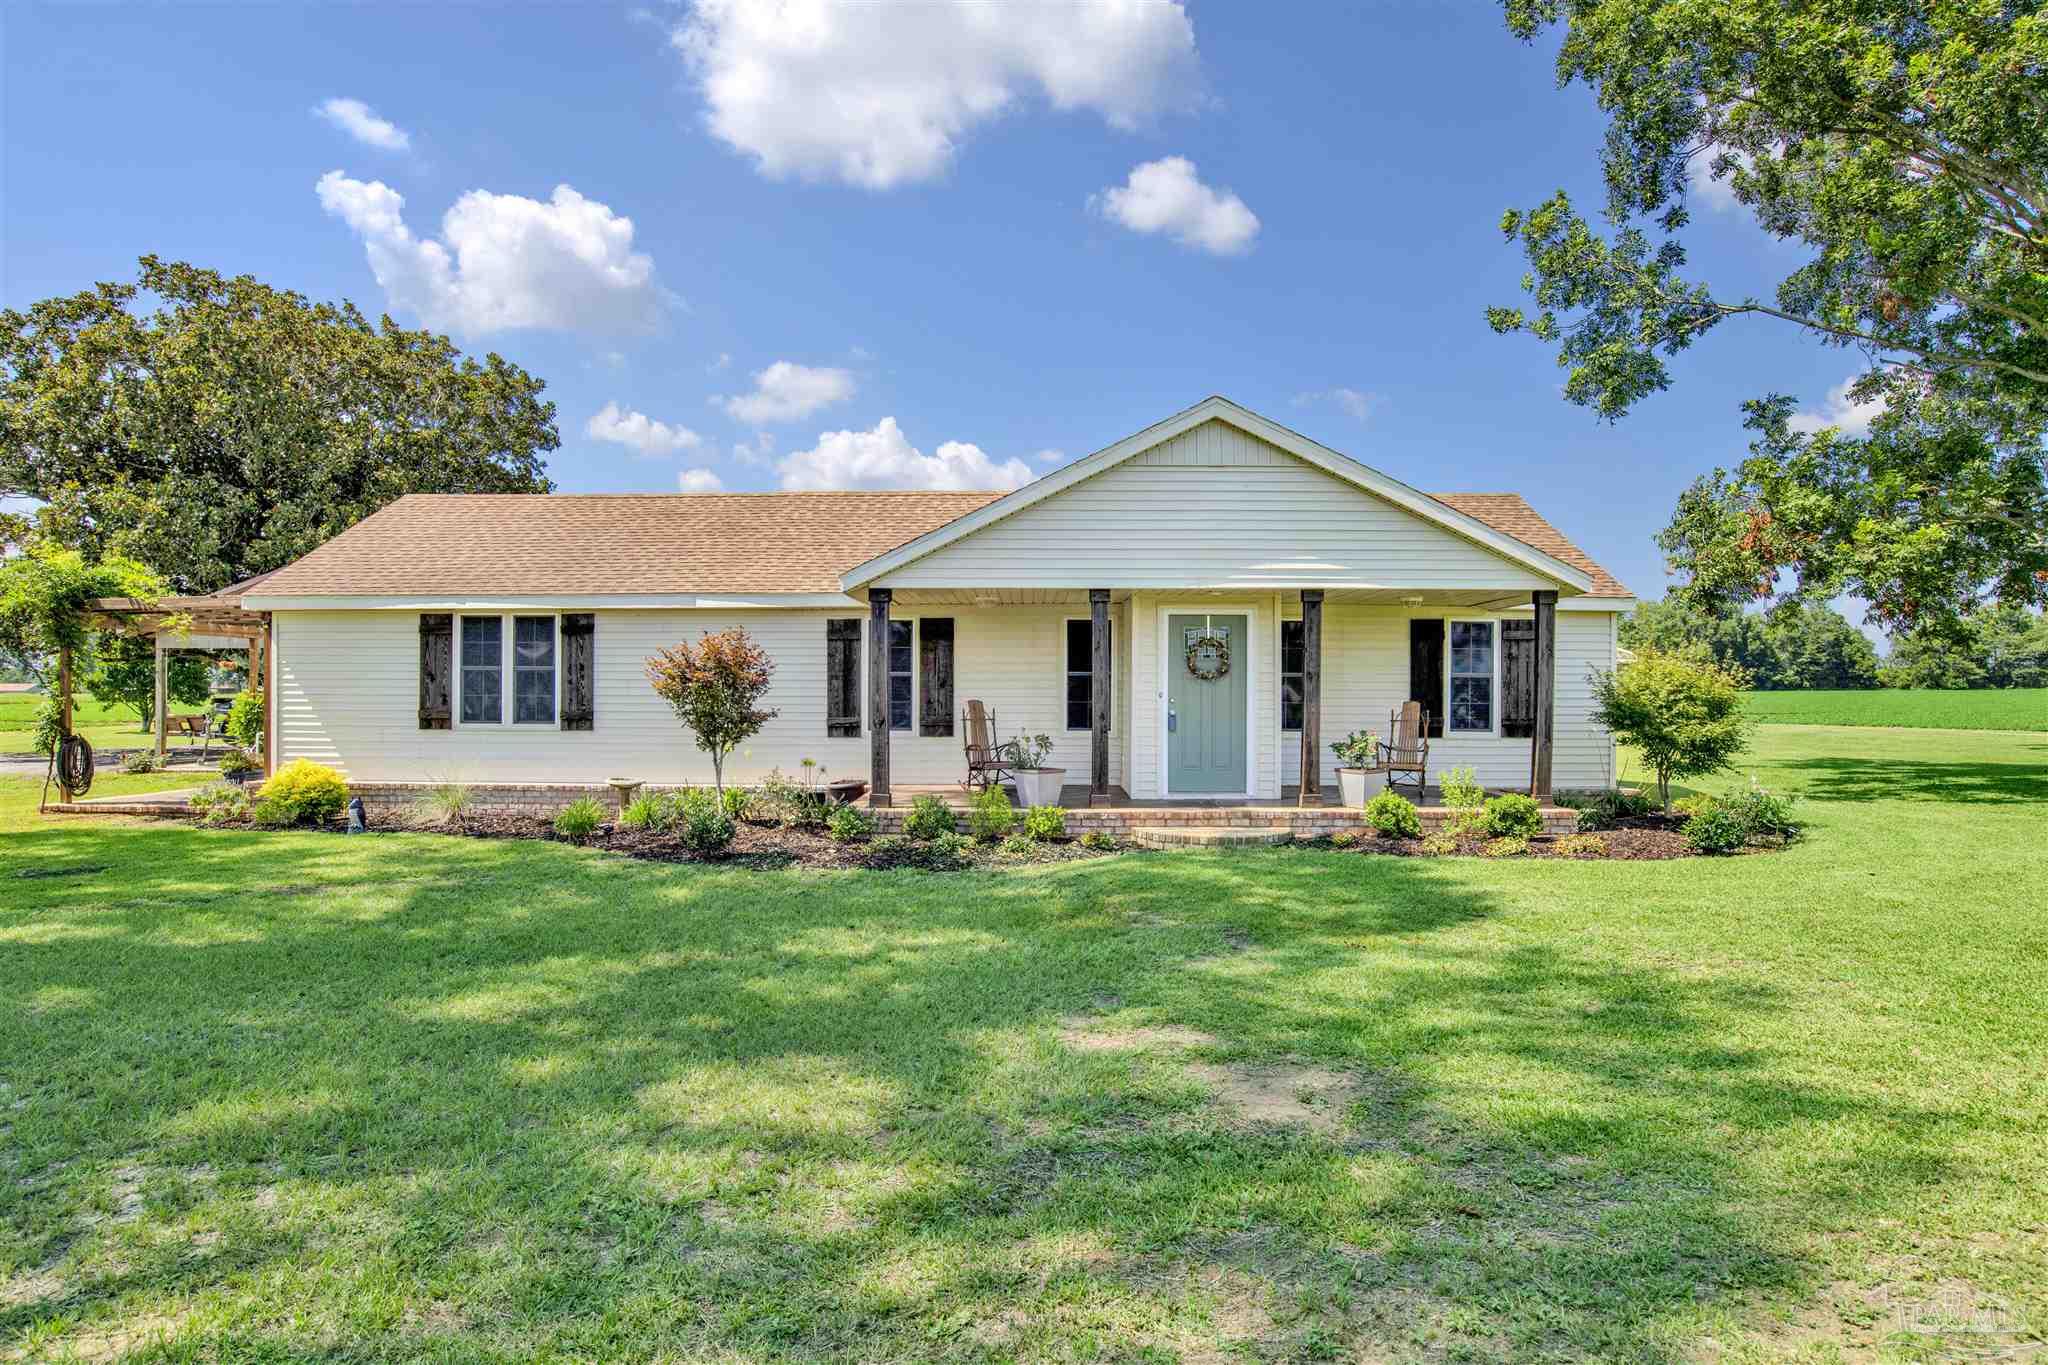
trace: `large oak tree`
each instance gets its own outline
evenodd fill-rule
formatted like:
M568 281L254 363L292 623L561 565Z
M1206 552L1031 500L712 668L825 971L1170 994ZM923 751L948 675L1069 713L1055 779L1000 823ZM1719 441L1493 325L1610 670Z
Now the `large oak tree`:
M119 554L151 565L175 592L205 592L285 564L405 492L547 492L544 455L558 446L553 404L541 399L542 382L495 354L466 358L446 337L366 319L353 305L316 303L256 281L144 256L135 283L102 283L87 291L0 313L0 492L41 500L37 512L5 517L0 536L18 543L30 536L79 549L91 560Z
M2048 495L2042 434L2048 425L2048 27L2037 4L1983 0L1504 0L1509 28L1527 40L1562 24L1558 80L1590 86L1607 120L1602 221L1589 221L1564 193L1502 220L1530 263L1524 284L1536 307L1488 310L1496 330L1528 332L1556 349L1568 398L1612 420L1671 382L1667 360L1722 325L1784 325L1864 358L1857 398L1887 400L1867 436L1794 430L1791 398L1772 394L1749 404L1750 457L1698 481L1661 539L1691 598L1716 610L1793 585L1793 596L1856 592L1890 625L1951 626L1987 599L2032 606L2048 601ZM1687 185L1699 174L1718 178L1765 232L1805 250L1770 298L1726 297L1686 268Z

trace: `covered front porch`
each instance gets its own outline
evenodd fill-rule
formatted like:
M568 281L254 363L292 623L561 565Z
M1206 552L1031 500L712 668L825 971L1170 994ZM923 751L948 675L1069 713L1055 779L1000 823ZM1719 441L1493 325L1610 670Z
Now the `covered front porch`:
M1429 714L1420 804L1437 804L1436 774L1451 766L1471 767L1489 789L1523 791L1546 803L1552 791L1557 712L1559 593L1554 589L1399 586L1341 589L1262 583L1255 588L1098 588L1079 590L868 588L865 724L870 805L883 810L925 794L964 804L967 778L936 784L928 760L898 779L904 697L908 625L940 614L961 640L995 633L1006 613L1062 609L1070 614L1060 660L975 658L959 672L957 694L941 704L967 723L964 706L1000 686L991 673L1044 671L1047 683L1061 686L1070 726L1057 761L1067 772L1060 803L1070 809L1312 809L1338 806L1332 739L1364 729L1390 741L1396 712L1413 699ZM1608 644L1608 622L1582 614L1580 633ZM1573 775L1567 785L1606 785L1611 767ZM1435 658L1426 670L1413 657L1433 631ZM920 711L929 705L930 677L916 678ZM992 739L1006 744L1015 730L999 716ZM1507 695L1522 699L1512 719L1503 715ZM943 685L955 685L948 654Z

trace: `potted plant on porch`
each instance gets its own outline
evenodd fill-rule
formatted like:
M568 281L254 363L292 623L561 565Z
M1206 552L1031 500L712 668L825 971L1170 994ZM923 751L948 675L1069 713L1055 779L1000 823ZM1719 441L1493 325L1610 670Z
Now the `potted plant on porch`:
M1333 742L1330 747L1338 762L1337 772L1342 804L1346 807L1363 807L1366 801L1366 778L1377 762L1379 742L1376 733L1357 729L1342 739Z
M1066 769L1043 766L1053 749L1054 742L1048 734L1026 735L1021 733L1003 746L1017 791L1020 805L1027 809L1039 806L1058 805Z
M255 755L242 748L230 748L223 753L219 763L219 772L223 779L240 785L245 784L262 772L262 763Z

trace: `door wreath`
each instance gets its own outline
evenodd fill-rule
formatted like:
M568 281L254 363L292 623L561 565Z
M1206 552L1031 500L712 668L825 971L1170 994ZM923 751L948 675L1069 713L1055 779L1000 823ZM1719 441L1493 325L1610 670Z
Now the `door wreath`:
M1231 660L1229 644L1225 638L1214 634L1204 634L1194 639L1186 646L1185 665L1189 673L1199 680L1211 681L1228 675Z

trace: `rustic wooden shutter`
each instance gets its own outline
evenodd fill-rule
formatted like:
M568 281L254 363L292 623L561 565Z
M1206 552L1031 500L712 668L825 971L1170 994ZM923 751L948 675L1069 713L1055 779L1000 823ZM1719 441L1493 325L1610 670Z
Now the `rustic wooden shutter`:
M453 615L445 613L419 615L420 656L418 725L421 730L448 730L452 723L453 633Z
M918 622L920 659L920 735L949 737L954 734L954 619L926 617Z
M1536 703L1535 671L1536 657L1536 625L1532 619L1501 621L1502 681L1503 686L1501 732L1505 738L1531 738L1534 734Z
M1411 619L1410 624L1410 680L1409 699L1420 703L1428 715L1428 736L1443 737L1445 699L1443 676L1445 636L1445 621L1441 619Z
M856 619L827 620L826 697L827 733L833 737L858 737L861 732L859 689L860 668L861 622Z
M567 731L590 731L594 724L594 613L565 613L561 618L561 670L560 729Z

